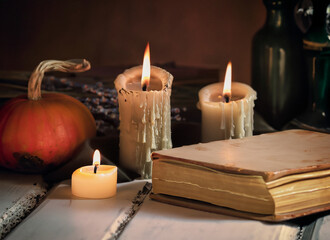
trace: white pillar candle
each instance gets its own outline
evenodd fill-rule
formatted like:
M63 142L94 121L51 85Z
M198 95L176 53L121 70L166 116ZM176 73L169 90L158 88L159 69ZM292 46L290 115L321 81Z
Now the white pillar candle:
M243 83L233 82L231 85L231 97L228 103L226 102L222 91L224 87L224 82L217 83L211 84L203 88L199 92L199 105L202 115L202 142L235 138L241 138L253 135L253 113L254 101L256 98L256 92L249 86Z
M171 74L163 69L151 65L151 72L150 83L146 91L142 91L141 84L142 66L138 66L127 70L116 78L115 82L115 86L118 93L120 128L120 165L126 168L134 171L140 174L142 178L151 178L152 163L150 156L151 152L155 150L167 149L172 147L171 134L171 110L170 104L171 88L173 77Z

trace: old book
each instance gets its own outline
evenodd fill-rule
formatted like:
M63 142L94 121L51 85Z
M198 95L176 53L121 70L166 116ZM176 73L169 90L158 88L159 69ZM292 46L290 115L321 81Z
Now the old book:
M245 217L273 221L281 221L330 209L330 134L301 130L289 130L279 132L232 140L218 141L181 147L167 150L156 151L152 154L153 166L152 178L153 188L151 197L162 201L184 206L222 213L227 213Z

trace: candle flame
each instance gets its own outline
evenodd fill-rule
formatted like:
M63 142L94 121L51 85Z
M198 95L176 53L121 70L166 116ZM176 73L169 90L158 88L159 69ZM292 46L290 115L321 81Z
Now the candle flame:
M141 86L144 91L146 90L149 85L150 79L150 51L149 42L148 42L145 50L143 62L142 74L141 81Z
M232 73L232 64L230 60L229 63L228 62L225 76L225 78L223 92L223 96L226 100L226 102L231 101L230 100L231 94L231 89ZM228 98L228 101L227 100Z
M100 152L97 148L94 152L93 157L93 166L97 165L101 165L100 164L101 159Z

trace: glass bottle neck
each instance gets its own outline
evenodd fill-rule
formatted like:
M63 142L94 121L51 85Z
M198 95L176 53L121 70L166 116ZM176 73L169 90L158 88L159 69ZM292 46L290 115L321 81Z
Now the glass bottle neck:
M266 24L266 25L271 26L277 28L278 28L282 27L286 25L288 21L287 16L287 10L283 9L268 9L267 13Z

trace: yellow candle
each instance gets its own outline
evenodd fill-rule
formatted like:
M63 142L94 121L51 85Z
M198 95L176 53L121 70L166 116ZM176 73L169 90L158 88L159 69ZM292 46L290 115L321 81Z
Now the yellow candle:
M98 150L95 150L93 158L93 165L87 166L82 167L76 170L72 175L72 194L79 197L88 198L96 198L94 199L108 198L113 196L116 194L117 186L117 167L108 165L100 165L100 154Z

